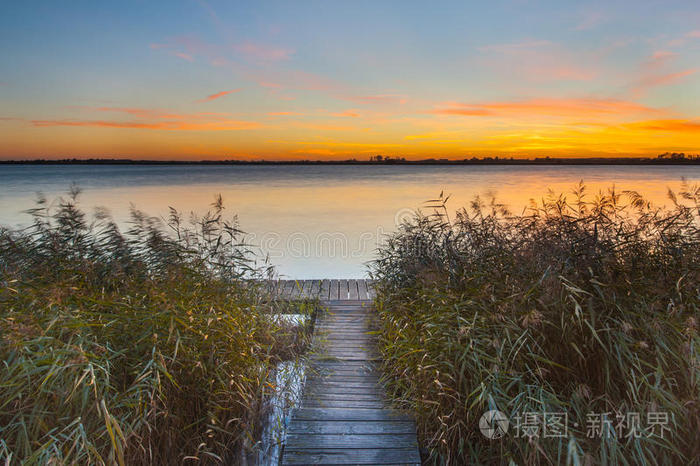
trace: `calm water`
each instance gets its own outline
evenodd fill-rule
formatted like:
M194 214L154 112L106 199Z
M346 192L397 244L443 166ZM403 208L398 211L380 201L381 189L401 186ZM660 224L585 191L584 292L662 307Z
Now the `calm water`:
M477 194L494 193L514 210L521 210L531 198L541 198L549 189L567 193L580 179L587 183L592 192L615 184L616 188L637 190L656 203L665 203L667 188L677 189L683 176L690 182L700 182L700 167L618 167L563 166L553 167L486 166L239 166L0 166L0 225L16 227L27 224L28 218L22 211L32 207L37 191L51 199L64 193L73 181L83 189L81 205L90 212L95 206L107 207L120 224L127 223L130 203L154 216L166 216L170 205L183 212L204 212L219 193L223 196L229 215L237 215L242 229L248 232L248 241L256 245L261 256L267 255L282 275L294 278L351 278L365 275L365 263L372 259L377 243L405 217L442 191L453 194L450 204L453 209L466 205Z

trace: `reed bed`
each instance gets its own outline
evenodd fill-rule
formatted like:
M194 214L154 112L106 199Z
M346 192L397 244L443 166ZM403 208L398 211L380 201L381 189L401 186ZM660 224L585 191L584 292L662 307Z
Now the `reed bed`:
M416 411L427 464L700 464L700 368L698 326L700 302L700 187L684 184L679 194L669 192L670 207L657 209L635 192L607 191L588 196L582 183L565 196L551 193L516 216L494 199L477 199L450 219L444 195L430 202L434 215L416 215L383 245L371 272L377 281L381 347L389 390L396 404ZM491 440L480 432L479 421L486 410L499 409L510 422L506 435ZM546 413L566 413L566 430L551 425L545 435Z
M280 361L298 358L308 341L307 331L270 317L275 312L311 313L312 303L299 303L278 310L253 279L264 278L267 270L257 265L235 222L224 221L224 206L219 197L206 215L185 220L173 209L168 219L160 220L133 209L130 227L124 234L104 210L89 218L78 206L78 189L73 189L69 196L52 204L41 198L32 214L32 226L20 231L0 230L0 457L8 464L240 464L253 457L262 428L264 399L274 388L274 368Z

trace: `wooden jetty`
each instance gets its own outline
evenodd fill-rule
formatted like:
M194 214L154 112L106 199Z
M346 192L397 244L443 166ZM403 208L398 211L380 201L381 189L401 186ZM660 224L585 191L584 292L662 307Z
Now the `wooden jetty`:
M379 378L378 355L375 346L375 336L372 332L375 315L372 305L373 292L369 280L326 280L278 281L275 285L280 297L290 298L319 297L328 309L317 317L314 334L314 355L305 382L301 405L292 411L281 459L282 465L311 464L420 464L415 422L409 414L389 407Z
M335 301L365 301L374 299L374 293L372 289L370 280L362 279L316 279L312 280L275 280L267 282L271 292L279 298L284 299L294 299L317 298L324 302Z

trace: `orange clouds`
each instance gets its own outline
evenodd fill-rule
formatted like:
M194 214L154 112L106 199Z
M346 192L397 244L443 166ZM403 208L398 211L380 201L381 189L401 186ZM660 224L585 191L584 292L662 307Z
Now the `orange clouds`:
M174 55L187 61L192 62L194 61L194 58L190 55L186 53L182 52L175 52Z
M266 114L269 116L303 116L304 114L299 112L289 111L284 111L280 112L270 112Z
M198 102L202 103L203 102L208 102L222 97L227 95L241 91L241 88L231 90L218 92L219 93L212 94L204 98L197 101Z
M540 98L521 101L511 101L476 103L472 104L464 103L449 102L431 112L434 113L448 115L477 116L545 116L582 117L600 115L655 113L662 113L661 111L632 102L614 99L570 99Z
M99 112L120 113L136 118L130 121L118 120L92 119L70 119L32 120L31 124L36 127L56 127L60 126L73 127L86 127L119 128L183 131L222 131L256 129L262 126L259 122L231 119L229 113L215 112L203 112L187 114L175 113L164 110L133 107L103 107L91 108L86 109Z
M165 110L134 107L98 107L94 108L90 107L79 107L85 109L103 112L124 113L139 118L166 119L174 120L191 119L199 119L203 118L222 117L227 115L226 113L208 112L204 112L189 114L183 114L173 113Z
M115 128L145 129L158 130L181 131L223 131L257 129L261 127L260 123L247 121L231 120L226 120L203 122L171 121L148 122L128 121L86 120L32 120L32 124L37 127L67 126L71 127L92 127Z
M407 97L403 95L393 94L383 94L379 95L355 96L350 96L344 97L348 100L359 103L366 104L404 104L408 101Z
M667 119L663 120L653 120L630 123L623 125L628 128L650 131L679 132L690 133L700 133L700 121L677 119Z
M347 111L333 113L329 114L332 116L339 117L357 117L361 116L354 110L345 110Z

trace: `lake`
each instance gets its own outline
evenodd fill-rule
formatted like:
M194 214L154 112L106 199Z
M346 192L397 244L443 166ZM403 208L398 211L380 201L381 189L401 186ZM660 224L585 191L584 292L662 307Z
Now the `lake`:
M377 244L404 219L442 191L452 195L449 205L452 210L465 206L477 195L494 194L514 211L521 211L531 198L546 196L548 188L558 192L569 192L581 179L586 183L591 194L614 185L620 190L636 190L656 204L666 204L668 187L677 191L684 176L690 182L700 182L700 166L388 166L382 165L298 166L124 165L0 165L0 225L14 227L27 225L29 217L21 212L33 206L38 191L53 199L66 192L72 182L82 189L81 204L88 213L98 206L108 208L120 225L127 225L131 204L151 215L166 217L170 206L182 212L205 212L217 194L222 194L229 216L237 215L241 227L262 258L267 255L283 276L302 279L321 278L355 278L366 275L366 263L373 258Z

